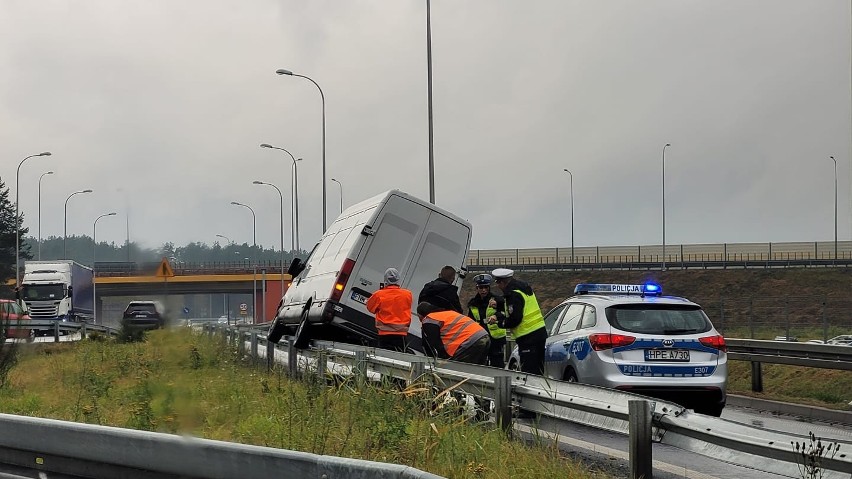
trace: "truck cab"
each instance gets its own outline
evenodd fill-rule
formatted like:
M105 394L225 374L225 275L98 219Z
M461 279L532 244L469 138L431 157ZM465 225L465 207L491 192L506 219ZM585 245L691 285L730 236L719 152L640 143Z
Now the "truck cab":
M91 269L72 261L62 260L58 261L25 261L25 270L21 286L20 297L33 320L84 321L93 318L93 273Z

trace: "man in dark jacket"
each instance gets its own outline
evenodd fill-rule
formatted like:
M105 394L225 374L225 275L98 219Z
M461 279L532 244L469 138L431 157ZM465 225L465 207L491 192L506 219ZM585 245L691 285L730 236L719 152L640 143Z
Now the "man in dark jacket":
M495 269L492 273L496 286L503 291L506 304L506 312L499 311L489 318L489 323L495 323L501 328L508 329L517 343L520 359L520 371L528 373L542 375L544 367L545 343L548 336L542 314L534 293L530 285L513 277L514 271L504 268Z
M459 298L457 286L453 285L456 277L456 270L451 266L444 266L441 270L439 277L431 282L425 284L418 297L418 303L426 302L447 310L452 310L464 314Z

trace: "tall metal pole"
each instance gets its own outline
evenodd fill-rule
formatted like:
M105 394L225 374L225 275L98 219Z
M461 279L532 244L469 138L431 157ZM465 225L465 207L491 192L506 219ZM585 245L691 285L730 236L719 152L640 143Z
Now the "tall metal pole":
M50 175L55 173L53 171L49 171L42 174L39 179L38 186L38 260L41 261L41 199L41 186L42 180L45 175Z
M573 265L575 261L574 246L574 208L573 185L573 177L572 173L567 169L563 170L569 174L570 186L570 193L571 215L571 262Z
M96 290L96 276L95 272L96 252L97 243L96 238L96 228L97 224L100 219L109 216L113 216L117 214L114 211L109 213L100 215L95 220L93 224L93 233L92 237L93 241L93 255L92 266L93 274L92 283L93 314L93 322L97 325L97 313Z
M64 214L64 219L63 242L63 259L68 259L67 250L67 210L68 202L74 195L80 194L91 193L92 191L90 188L85 190L77 191L71 194L67 197L65 201Z
M430 203L435 204L434 158L433 139L433 118L432 95L432 66L431 43L431 4L430 0L426 0L427 22L426 26L427 32L427 88L428 110L428 138L429 160L429 183Z
M834 161L834 260L836 261L838 258L838 191L837 168L837 160L832 156L829 157Z
M666 267L666 251L665 230L666 232L665 223L665 152L667 147L672 145L668 143L664 145L662 152L662 266L661 270L665 271Z
M314 84L318 89L321 96L322 104L322 192L323 199L322 204L323 234L328 226L326 207L327 200L326 157L326 132L325 109L325 102L324 93L320 86L310 77L303 75L294 73L290 70L280 69L275 72L280 75L285 75L303 78Z
M282 289L283 287L285 268L284 233L284 212L283 195L280 189L275 184L270 183L257 180L252 182L255 184L272 186L278 192L280 199L280 232L281 262L281 275Z
M17 168L15 188L16 192L15 209L15 222L16 256L16 275L15 280L16 288L19 287L20 279L20 237L21 223L19 209L19 178L20 168L27 159L40 156L50 156L51 152L43 152L38 154L30 155L21 160Z
M298 195L298 182L297 161L301 161L302 158L297 159L287 150L283 148L264 143L259 147L279 150L284 152L289 155L293 162L292 199L291 203L293 206L293 224L291 240L291 250L299 251L299 218Z
M247 208L251 211L253 219L253 285L253 290L252 294L253 298L252 313L252 323L256 323L256 308L257 292L256 288L257 284L257 276L256 272L257 266L256 233L256 215L254 209L245 204L233 201L230 204Z
M342 214L343 206L343 190L342 183L336 179L331 177L331 181L335 182L339 185L340 197L340 211Z

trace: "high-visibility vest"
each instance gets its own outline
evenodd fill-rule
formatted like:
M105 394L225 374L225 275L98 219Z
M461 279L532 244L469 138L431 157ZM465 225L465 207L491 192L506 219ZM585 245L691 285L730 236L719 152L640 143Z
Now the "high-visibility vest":
M536 298L534 294L528 295L519 290L514 290L524 298L524 306L523 317L520 324L516 327L511 329L512 335L516 339L545 327L545 322Z
M490 317L496 314L497 310L489 306L486 307L486 311L484 317L480 314L480 308L476 306L471 306L471 311L477 321L483 323ZM506 329L498 327L497 323L490 324L486 323L489 334L492 338L497 339L506 337Z
M431 313L423 318L423 324L432 323L439 325L442 343L449 356L453 357L457 351L478 340L488 334L478 323L469 317L454 311L441 311Z
M375 315L375 323L378 335L407 335L411 321L412 309L412 292L395 285L390 285L375 292L368 300L366 304L367 310Z

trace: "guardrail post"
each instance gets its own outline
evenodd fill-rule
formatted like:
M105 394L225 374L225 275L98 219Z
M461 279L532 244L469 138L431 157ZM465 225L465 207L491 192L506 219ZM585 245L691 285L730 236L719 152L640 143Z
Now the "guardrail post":
M753 297L750 297L748 307L748 321L750 333L750 339L755 339L755 328L753 320Z
M505 433L511 436L513 428L512 421L511 392L511 375L497 374L494 378L494 392L493 396L494 404L494 414L496 423L500 426Z
M628 400L629 420L629 449L630 479L653 479L652 454L652 422L650 402L643 400Z
M266 343L266 360L267 368L270 372L274 367L274 360L276 348L276 344L271 341L267 340Z
M294 347L295 339L291 339L287 341L288 355L288 368L289 374L292 378L296 378L298 374L298 350Z
M410 376L406 386L410 386L415 383L419 380L424 377L425 371L425 363L423 359L417 358L410 361Z
M762 368L760 362L751 361L752 377L752 392L763 392L762 375Z
M258 335L256 330L252 330L250 333L250 355L254 363L258 360Z
M59 320L57 320L54 324L54 342L59 342L60 340L60 335Z
M359 385L366 383L367 373L367 355L366 351L356 351L355 358L356 358L355 371L356 380Z
M81 334L81 338L79 339L83 340L86 339L87 335L86 325L85 321L81 323L80 334Z
M825 299L822 303L822 312L823 334L824 336L822 341L827 342L829 338L828 335L828 326L826 312L826 302Z
M316 378L319 383L323 384L326 373L327 359L327 352L325 348L321 348L321 349L317 351L316 358Z

